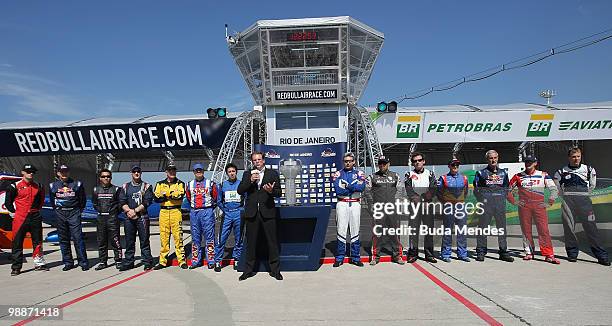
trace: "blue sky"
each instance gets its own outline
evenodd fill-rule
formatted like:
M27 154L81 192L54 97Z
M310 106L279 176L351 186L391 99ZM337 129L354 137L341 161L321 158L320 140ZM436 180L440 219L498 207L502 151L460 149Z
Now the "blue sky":
M306 2L276 1L225 2L185 1L115 1L93 2L71 1L13 1L0 3L0 112L3 121L22 120L46 121L121 116L134 117L157 114L203 114L208 106L225 106L234 111L252 108L253 102L229 54L224 38L224 23L229 23L231 31L241 31L259 19L279 19L349 15L385 33L385 43L361 103L370 104L441 83L612 28L612 1L312 1ZM554 89L558 94L553 101L559 103L591 102L612 100L612 39L568 54L555 56L530 67L501 74L489 79L402 103L403 106L429 106L461 103L477 105L543 101L537 96L541 89Z

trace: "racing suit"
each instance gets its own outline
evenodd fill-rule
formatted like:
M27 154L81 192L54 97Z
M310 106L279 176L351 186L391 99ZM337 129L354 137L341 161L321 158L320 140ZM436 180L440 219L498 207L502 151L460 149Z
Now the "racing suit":
M337 239L337 248L336 261L343 261L346 254L347 234L347 228L350 228L351 236L351 256L353 262L360 262L360 246L359 235L361 208L360 199L361 201L361 194L365 189L365 175L362 171L355 169L346 170L346 168L335 172L332 178L334 184L334 188L338 199L336 209Z
M159 260L159 264L163 266L167 266L167 256L170 250L170 234L174 239L176 254L179 265L185 264L185 260L182 233L182 216L181 207L182 201L185 195L185 184L176 177L171 181L165 179L157 182L153 193L156 202L160 203L160 213L159 218L160 238L161 246Z
M507 251L506 228L506 200L509 184L509 179L506 170L498 167L495 171L492 167L488 166L485 168L476 172L473 183L474 187L474 194L479 202L483 203L483 213L479 218L479 228L484 229L490 225L492 219L495 218L496 227L503 230L503 234L498 234L499 255L503 257L509 255ZM477 244L476 253L483 256L487 254L487 235L479 234L477 237Z
M553 200L557 198L557 188L552 179L546 172L535 170L529 174L525 171L518 173L512 177L509 184L510 190L508 194L508 200L514 205L516 205L515 194L518 189L518 213L523 234L523 244L526 255L534 255L533 251L535 247L532 234L532 221L535 220L538 236L538 241L542 256L553 256L554 253L548 226L548 219L546 209L547 205L545 201L544 190L547 187L550 191L550 199Z
M206 250L206 261L209 266L215 263L215 238L214 234L215 228L215 220L214 209L216 205L218 196L218 190L216 184L211 180L204 178L201 181L193 180L187 184L185 193L190 206L190 224L192 239L192 251L191 266L200 266L202 263L202 258L203 250L201 245L202 241L202 235L204 235L205 246Z
M399 236L395 235L383 236L382 234L383 228L397 228L399 224L398 217L396 214L389 215L385 214L379 219L374 214L374 204L395 203L398 193L397 188L401 185L399 177L397 173L390 171L384 172L378 171L367 179L365 196L373 216L372 251L372 260L380 260L380 253L383 248L383 240L387 239L391 241L391 254L394 259L400 259L403 251Z
M241 197L237 192L240 181L237 179L233 181L229 180L224 181L219 189L219 195L218 206L223 212L223 217L215 251L215 260L218 264L222 261L226 242L233 228L235 243L232 254L234 260L234 264L237 265L242 250L241 225L241 210L242 202Z
M43 254L42 242L43 238L42 227L42 219L40 212L44 203L44 188L39 183L27 182L24 178L12 184L8 187L5 199L5 206L8 211L14 214L12 225L13 238L12 245L12 270L21 271L23 260L23 242L26 234L28 231L31 235L33 250L32 255L34 262L37 267L46 265Z
M55 211L57 219L57 228L62 255L62 259L65 266L72 267L74 262L70 246L71 238L73 242L77 256L78 264L85 269L89 268L85 243L82 232L81 219L81 213L86 206L86 197L83 185L81 182L70 178L65 181L59 180L50 184L50 201Z
M97 225L97 239L99 251L99 263L106 264L108 257L108 243L109 239L114 252L114 260L117 265L121 263L122 257L122 250L120 241L119 222L117 215L119 214L120 194L121 188L111 184L107 186L100 185L93 188L92 202L94 209L98 212Z
M126 241L125 257L123 260L123 266L133 266L135 262L135 252L136 236L138 235L143 264L147 267L152 267L153 261L150 245L150 221L147 213L147 209L151 204L153 200L152 187L147 183L143 181L136 183L132 181L123 184L120 195L120 203L122 207L126 205L131 209L135 209L142 205L145 209L137 214L136 218L130 219L127 215L124 224L124 230Z
M405 186L407 198L412 201L420 200L422 204L431 202L436 190L436 179L433 172L425 168L419 172L413 170L405 174ZM414 212L414 217L408 222L415 234L409 236L409 242L408 257L418 257L419 239L419 229L421 224L425 224L430 230L434 228L434 217L432 212ZM433 235L430 233L424 235L424 252L426 257L434 257L433 242Z
M589 196L596 186L596 173L595 168L582 164L578 167L566 166L556 172L554 176L554 181L559 189L560 194L563 199L562 208L562 217L564 229L564 235L566 251L569 258L577 258L579 251L578 241L575 232L575 226L576 220L580 220L590 244L592 253L600 260L604 261L608 261L608 253L604 248L597 228L595 216L593 211L592 202Z
M442 258L450 258L452 251L452 234L455 233L457 240L457 255L461 260L468 257L466 233L464 231L468 217L465 205L465 199L468 193L469 184L467 177L459 173L453 175L449 172L438 179L437 188L437 195L440 201L443 205L444 218L443 223L445 231L442 238L441 253Z

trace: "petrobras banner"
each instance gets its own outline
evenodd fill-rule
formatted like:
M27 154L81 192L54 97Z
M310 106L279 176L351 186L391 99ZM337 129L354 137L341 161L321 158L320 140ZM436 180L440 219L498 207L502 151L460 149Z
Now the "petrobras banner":
M342 156L346 150L346 142L329 144L302 146L265 145L261 144L255 145L255 149L265 153L266 167L275 170L279 173L281 180L281 187L283 194L277 201L278 204L286 204L287 177L280 168L284 161L290 159L297 161L296 166L299 170L293 182L295 183L295 196L298 204L304 206L312 206L335 205L336 199L332 178L334 173L343 167Z
M0 152L2 156L17 156L40 155L92 153L109 152L113 153L158 150L169 150L196 149L205 147L214 148L220 148L234 119L224 118L226 119L208 119L131 124L52 128L12 129L0 130Z
M438 112L383 114L371 113L380 143L442 143L465 142L508 142L531 141L583 140L596 139L612 139L612 109L584 109L580 110L516 111L474 112Z

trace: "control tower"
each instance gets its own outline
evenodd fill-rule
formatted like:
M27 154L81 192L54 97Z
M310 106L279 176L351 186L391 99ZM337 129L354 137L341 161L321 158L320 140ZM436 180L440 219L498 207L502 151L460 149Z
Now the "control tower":
M227 37L229 49L256 103L264 107L266 126L266 143L277 145L302 145L332 143L349 141L349 107L356 105L366 86L384 40L384 34L348 16L334 17L276 20L260 20L242 32Z

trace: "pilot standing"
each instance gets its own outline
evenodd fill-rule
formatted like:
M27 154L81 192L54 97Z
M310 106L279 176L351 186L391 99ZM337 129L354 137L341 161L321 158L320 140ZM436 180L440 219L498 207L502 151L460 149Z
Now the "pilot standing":
M85 242L82 234L81 215L86 206L86 197L84 187L81 181L75 180L70 177L70 168L66 165L61 165L58 171L59 179L50 185L50 201L56 213L58 226L57 228L64 266L62 270L67 271L75 267L70 245L72 238L77 256L78 263L83 271L89 270L89 263L87 257Z
M11 275L16 276L20 274L23 261L23 242L27 231L31 234L33 252L32 256L35 264L35 270L49 271L44 260L42 242L43 237L42 230L42 219L40 212L44 203L44 189L41 184L34 182L34 176L37 170L32 164L25 164L21 172L23 179L9 185L5 199L5 206L8 211L15 214L13 219L12 228L14 236L12 243L12 270Z

